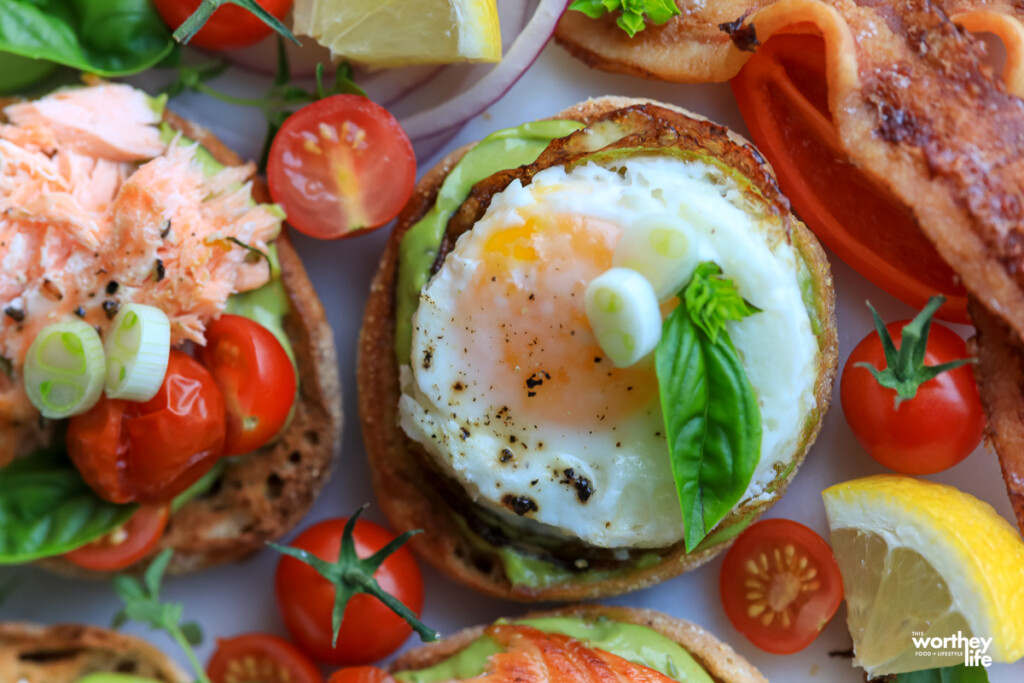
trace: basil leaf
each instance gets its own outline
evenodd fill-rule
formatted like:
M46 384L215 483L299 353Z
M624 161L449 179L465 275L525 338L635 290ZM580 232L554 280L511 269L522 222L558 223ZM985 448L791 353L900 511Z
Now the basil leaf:
M24 57L49 61L106 77L129 75L153 67L173 52L174 45L170 33L149 0L5 0L0 5L0 51Z
M0 564L21 563L69 552L103 536L128 520L137 507L133 505L117 505L103 500L90 489L64 454L53 450L41 451L16 461L0 471Z
M955 666L897 674L891 678L891 683L988 683L989 679L985 668L981 666L968 667L963 664Z
M749 484L759 459L762 432L760 412L753 389L727 332L723 328L714 341L696 325L684 304L677 307L664 322L662 337L655 351L656 369L672 469L685 523L685 544L688 552L693 550L707 534L737 503Z

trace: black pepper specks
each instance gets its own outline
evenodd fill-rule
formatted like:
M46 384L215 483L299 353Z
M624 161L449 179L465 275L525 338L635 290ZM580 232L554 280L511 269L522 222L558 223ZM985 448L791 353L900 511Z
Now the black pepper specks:
M74 310L74 314L80 318L85 318L86 313L85 309L81 306L79 306Z
M461 381L457 381L452 385L452 389L455 391L462 391L466 388L463 382Z
M161 225L161 229L159 234L161 239L166 239L170 233L172 225L170 219L165 219Z
M587 478L581 475L576 474L573 468L566 468L563 472L564 478L559 483L574 486L577 497L581 503L586 503L595 491L592 482Z
M532 512L536 512L540 509L537 504L532 498L525 496L517 496L510 494L506 494L502 499L502 504L510 509L519 516L523 516Z
M423 370L430 370L432 363L433 352L430 348L424 351L422 365Z
M506 463L510 461L514 458L514 454L511 450L507 448L503 448L500 453L499 459L502 464Z
M462 440L466 440L471 434L469 430L464 427L460 427L460 437Z
M162 260L158 258L155 262L154 269L154 273L155 281L158 282L162 281L164 279L166 272L164 264Z
M16 322L20 322L24 321L26 314L25 310L18 306L11 304L4 309L4 314Z
M114 300L107 300L102 303L102 308L108 319L113 319L119 310L120 308L120 303Z
M114 295L118 291L120 284L116 281L111 279L106 286L105 290L108 295Z

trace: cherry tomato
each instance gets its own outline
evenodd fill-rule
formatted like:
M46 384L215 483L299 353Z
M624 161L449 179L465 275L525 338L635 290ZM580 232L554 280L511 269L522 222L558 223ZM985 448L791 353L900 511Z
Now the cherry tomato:
M755 523L740 535L725 556L720 573L720 592L726 614L733 626L760 649L777 654L790 654L802 650L814 640L836 612L843 596L842 578L829 545L816 532L801 524L787 519L770 519Z
M336 588L311 567L296 559L285 556L279 562L275 577L275 592L279 609L292 639L303 651L316 659L338 666L363 664L379 660L397 649L410 635L411 627L376 598L365 594L355 595L347 604L336 647L332 647L332 612ZM396 598L418 615L423 605L423 585L420 571L409 549L404 547L385 559L374 576L381 588ZM337 560L346 519L338 518L321 522L304 531L291 545L305 550L327 561ZM364 558L370 556L396 538L391 532L371 522L360 519L355 525L354 538L357 557Z
M284 208L290 224L302 232L318 238L341 238L384 225L399 213L411 196L415 182L416 166L412 145L400 125L388 111L364 97L344 94L322 99L301 109L286 120L274 139L268 158L268 183L273 200Z
M224 396L227 408L224 455L236 455L248 453L261 447L279 433L286 422L294 402L297 386L294 368L285 350L272 333L261 325L245 317L234 315L224 315L207 326L207 345L199 350L198 359L209 370Z
M247 9L231 4L225 4L216 10L188 43L193 46L211 50L232 50L252 45L269 35L273 30ZM155 0L156 9L169 28L174 31L199 7L201 0ZM291 8L294 0L255 0L257 4L282 21Z
M962 366L945 372L919 386L915 397L904 401L895 408L895 390L880 386L870 371L856 364L864 361L880 370L887 366L883 346L877 332L873 332L860 341L849 357L842 373L840 395L844 414L855 436L868 453L882 465L900 473L920 475L940 472L960 462L979 446L985 425L985 419L971 366ZM935 365L970 356L964 340L949 328L932 323L928 337L924 365ZM885 325L898 349L901 341L903 327L911 321L900 321Z
M316 665L293 645L280 637L258 633L249 633L226 639L218 639L217 648L207 666L207 673L212 683L323 683L323 678Z
M915 308L922 308L930 296L939 292L948 298L937 317L967 324L966 293L952 271L921 231L908 207L851 164L841 145L828 108L824 45L822 38L811 35L777 35L762 44L730 83L741 113L755 143L774 168L781 188L799 215L824 244L867 279Z
M383 669L372 666L362 666L360 667L350 667L338 670L330 676L327 683L393 683L394 679Z
M66 559L77 566L90 570L105 571L119 570L131 566L146 556L158 543L166 527L169 516L169 507L165 505L144 505L139 508L125 524L103 537L64 555Z
M69 455L88 484L102 497L112 502L166 503L205 474L222 454L225 435L225 405L223 396L212 376L203 366L181 351L172 350L165 379L158 392L149 402L141 403L103 398L89 411L70 420L66 438Z

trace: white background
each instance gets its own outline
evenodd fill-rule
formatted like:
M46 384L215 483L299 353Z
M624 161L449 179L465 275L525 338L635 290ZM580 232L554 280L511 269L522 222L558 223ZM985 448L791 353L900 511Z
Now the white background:
M337 242L322 242L292 234L324 304L335 333L344 397L345 423L343 445L328 485L301 528L328 517L346 516L364 502L374 502L358 420L355 381L356 345L366 293L388 233L387 227L372 234ZM585 98L609 94L650 97L681 105L746 133L727 84L694 86L655 83L592 71L552 44L512 90L444 147L444 152L500 128L544 117ZM701 568L656 587L606 601L610 603L653 608L701 624L729 643L774 681L863 681L863 674L846 659L828 656L829 651L849 649L851 642L845 624L845 606L812 646L797 655L779 656L762 653L731 627L722 610L718 587L721 557ZM268 549L246 562L168 581L165 598L184 603L186 618L200 621L207 637L199 653L205 662L217 638L254 630L285 634L277 612L271 583L278 556ZM837 387L820 436L784 499L766 514L798 520L827 537L828 532L820 492L833 483L884 471L857 444L843 418ZM32 568L0 568L0 581L12 576L18 581L16 593L0 606L0 620L22 619L45 623L73 621L107 625L119 605L108 583L86 583L48 575ZM422 620L444 633L524 611L525 607L472 594L422 563L427 592ZM910 318L913 312L832 257L838 301L840 368L854 345L873 328L864 300L870 299L886 319ZM172 108L209 127L231 147L252 158L259 153L264 127L260 113L219 104L201 96L185 95L172 102ZM995 454L981 448L958 467L934 477L988 501L1009 520L1012 516ZM221 89L254 95L265 89L266 79L234 71L214 84ZM1024 661L1014 665L994 665L990 670L991 681L1024 681ZM185 663L168 638L131 624L125 629L144 636ZM379 509L373 504L366 517L383 522ZM436 159L421 160L420 171L430 168Z

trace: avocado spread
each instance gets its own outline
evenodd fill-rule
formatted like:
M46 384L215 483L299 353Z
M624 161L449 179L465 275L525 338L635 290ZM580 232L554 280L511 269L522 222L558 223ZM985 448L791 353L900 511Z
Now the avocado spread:
M409 363L412 334L411 320L418 306L420 293L429 279L448 221L469 194L474 184L500 171L511 169L534 162L552 140L565 136L584 127L582 123L566 120L544 120L497 131L486 137L464 155L444 180L431 210L405 233L400 244L396 290L396 318L395 351L400 364Z
M683 683L712 683L712 679L684 648L669 638L647 627L620 622L605 618L589 619L566 617L546 617L541 618L517 620L510 623L531 626L545 632L565 635L582 641L590 647L603 650L637 664L641 664ZM470 679L485 672L488 657L501 651L499 645L489 637L483 636L451 657L427 669L401 672L394 675L396 680L408 683L436 683L440 681Z

